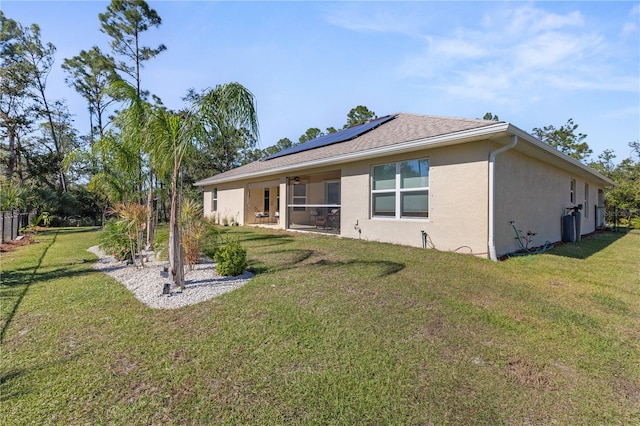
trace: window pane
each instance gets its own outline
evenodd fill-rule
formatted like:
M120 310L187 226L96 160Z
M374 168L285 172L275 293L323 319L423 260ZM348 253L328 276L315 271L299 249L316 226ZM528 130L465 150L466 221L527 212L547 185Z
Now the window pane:
M395 193L378 193L373 195L373 216L388 216L395 217Z
M401 193L401 216L406 217L428 217L428 191L412 191L412 192Z
M429 186L428 175L429 177L429 164L428 160L424 159L422 160L414 160L403 162L401 164L401 188L425 188Z
M296 196L306 196L306 184L295 184L293 187L293 195Z
M293 204L299 205L303 205L306 204L306 197L294 197L293 200ZM307 209L304 207L295 207L294 206L293 211L304 211Z
M340 204L340 182L330 182L326 184L326 200L327 204L336 205Z
M389 164L377 166L374 166L373 171L373 190L395 189L395 180L396 168L395 164Z

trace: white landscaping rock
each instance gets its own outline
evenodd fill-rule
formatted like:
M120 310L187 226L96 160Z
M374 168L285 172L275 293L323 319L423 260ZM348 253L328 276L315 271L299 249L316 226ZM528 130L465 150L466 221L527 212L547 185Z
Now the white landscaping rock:
M252 278L253 274L247 271L241 275L233 277L220 276L216 271L214 262L209 259L203 258L191 270L187 267L185 272L185 289L181 292L172 285L171 295L162 294L165 283L171 283L170 278L163 278L160 274L164 268L169 266L168 262L154 261L146 261L143 268L139 267L116 260L114 256L107 255L100 250L98 246L93 246L87 250L100 258L93 264L94 268L114 278L131 291L138 300L155 309L174 309L208 300L212 298L231 291L244 285Z

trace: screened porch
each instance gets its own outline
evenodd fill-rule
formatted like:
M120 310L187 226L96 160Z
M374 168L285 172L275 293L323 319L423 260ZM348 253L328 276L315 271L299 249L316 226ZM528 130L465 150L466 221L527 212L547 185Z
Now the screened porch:
M288 179L287 218L287 229L339 234L340 230L341 187L340 182L341 172L338 170L319 174L294 176Z

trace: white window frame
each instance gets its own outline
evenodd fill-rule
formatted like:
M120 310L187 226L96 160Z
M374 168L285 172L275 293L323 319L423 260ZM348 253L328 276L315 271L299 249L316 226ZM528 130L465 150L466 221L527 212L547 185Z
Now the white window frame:
M583 209L584 213L584 217L587 218L589 217L589 209L590 211L589 202L589 192L590 188L588 183L585 183L584 188L584 205Z
M575 179L571 179L570 182L570 202L572 205L576 203L576 181Z
M213 212L217 212L217 207L218 209L217 203L218 205L218 199L217 188L213 188L211 194L211 211Z
M305 206L307 203L307 183L298 183L293 185L292 192L292 197L293 211L296 212L307 211ZM295 188L304 188L304 195L295 195Z
M415 159L411 159L390 163L377 164L372 166L370 176L370 214L371 218L378 219L409 220L428 220L430 207L429 199L430 195L430 187L429 176L430 162L429 158L419 158ZM401 173L403 163L411 162L412 161L427 161L427 186L411 188L402 188ZM410 193L426 192L427 207L426 216L402 215L402 195ZM392 165L395 164L395 188L387 189L375 189L374 178L374 170L376 167ZM374 194L394 194L395 200L395 211L393 216L385 215L375 215Z

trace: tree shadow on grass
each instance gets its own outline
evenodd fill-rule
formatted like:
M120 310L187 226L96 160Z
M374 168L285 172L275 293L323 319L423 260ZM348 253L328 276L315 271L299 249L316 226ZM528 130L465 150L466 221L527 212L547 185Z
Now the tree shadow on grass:
M36 281L40 284L53 280L61 278L72 278L96 271L90 267L70 270L70 264L53 269L48 269L44 272L35 272L31 269L27 268L20 269L3 273L2 284L4 287L13 288L21 286L26 284L29 285Z
M582 236L581 241L569 243L557 243L556 247L547 253L553 255L583 260L605 249L610 245L627 235L627 232L598 231L588 235Z
M47 265L47 270L40 272L41 267L49 249L55 244L60 230L44 231L53 233L53 238L45 248L39 258L35 267L26 267L2 272L2 291L0 294L3 306L9 305L13 305L8 311L4 320L0 321L0 344L4 341L5 334L23 299L31 285L35 282L42 283L61 278L70 278L87 274L95 271L91 267L76 269L71 269L70 266L85 263L89 266L93 261L90 259L79 259L74 262L69 262L58 265Z
M19 285L24 285L24 289L18 293L15 303L7 316L7 318L0 332L0 343L2 343L6 332L20 304L33 281L48 251L53 245L56 242L59 231L56 231L51 241L44 249L34 269L24 268L16 273L15 276L12 271L3 273L3 286Z
M16 389L10 385L12 381L19 378L24 375L25 371L24 369L16 369L14 368L5 373L0 376L0 402L5 402L19 395Z
M62 227L58 228L39 228L37 232L34 233L35 236L42 235L56 235L61 232L66 235L69 234L74 234L94 232L100 230L100 227Z
M287 249L285 250L277 250L264 253L266 255L276 255L279 259L274 262L270 262L273 266L268 266L260 260L250 262L250 269L255 275L272 271L279 271L291 269L297 267L302 262L314 255L315 251L306 249Z
M29 370L22 368L9 368L8 370L0 375L0 403L8 402L12 399L22 397L31 393L31 389L29 388L15 386L13 382L28 373ZM74 354L63 359L56 359L36 365L31 368L33 370L39 370L63 363L77 362L79 355Z
M405 264L396 262L381 260L373 260L369 261L361 260L337 261L328 261L323 259L313 264L315 266L347 267L362 266L373 269L377 269L380 271L374 275L379 278L380 278L392 275L399 272L405 268Z
M247 243L248 247L255 248L264 247L284 244L293 242L294 240L291 235L283 234L262 234L245 231L239 231L232 234L223 234L226 235L235 235L240 239L242 243ZM264 241L264 244L253 244L256 243L260 243Z
M264 254L278 256L281 260L276 267L269 267L260 261L256 261L250 264L250 270L256 274L265 273L271 271L280 271L303 267L313 268L318 267L331 267L335 268L350 267L364 267L377 270L373 276L380 277L385 277L396 273L404 269L406 265L402 263L382 260L372 260L368 261L362 260L334 261L322 259L312 263L301 264L315 255L316 251L308 249L288 249L284 250L271 251Z

